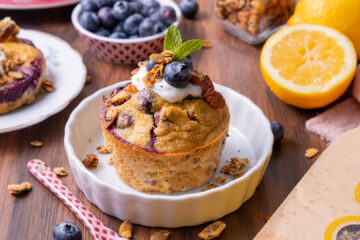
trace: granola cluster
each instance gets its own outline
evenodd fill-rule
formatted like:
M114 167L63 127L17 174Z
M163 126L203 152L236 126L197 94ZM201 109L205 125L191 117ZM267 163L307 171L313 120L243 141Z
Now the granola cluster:
M215 16L232 24L247 32L255 37L262 31L268 28L272 28L280 25L286 23L289 18L292 14L296 4L296 0L215 0Z

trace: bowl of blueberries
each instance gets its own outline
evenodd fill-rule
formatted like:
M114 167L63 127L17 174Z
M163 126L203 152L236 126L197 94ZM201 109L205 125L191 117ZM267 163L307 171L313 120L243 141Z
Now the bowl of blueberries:
M82 0L74 9L71 16L73 24L82 39L94 55L101 60L112 63L119 64L135 64L140 61L148 59L149 55L155 52L161 52L167 28L172 25L178 25L181 19L181 11L177 4L171 0Z

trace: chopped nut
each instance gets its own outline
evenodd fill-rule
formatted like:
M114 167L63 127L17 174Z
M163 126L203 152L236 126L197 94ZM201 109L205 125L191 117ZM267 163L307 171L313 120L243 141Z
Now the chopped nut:
M167 57L168 57L172 58L174 54L174 52L169 50L164 50L161 54L164 58Z
M226 176L220 176L214 180L214 183L223 184L226 182Z
M96 148L99 153L106 154L110 153L110 152L107 148L106 146L102 145L101 145Z
M85 159L83 160L83 164L87 167L92 168L96 168L98 164L98 160L99 161L96 154L87 154Z
M64 167L55 167L53 170L54 173L59 176L64 176L68 175L68 174L65 169Z
M85 81L86 79L86 84L90 83L92 79L91 80L91 76L87 75Z
M113 156L111 156L108 160L108 164L111 165L115 164L114 163Z
M32 147L42 147L43 145L43 143L39 141L31 141L30 144Z
M213 189L219 186L215 184L208 184L208 187L207 185L208 190Z
M138 67L146 67L147 63L147 61L142 61L138 62Z
M130 239L132 235L132 225L129 220L125 221L120 225L119 232L120 236L125 238Z
M150 240L166 240L168 237L170 233L169 231L165 230L160 230L162 231L155 232L155 233L151 235Z
M4 75L0 75L0 86L4 85L8 82L6 76Z
M306 158L311 158L315 156L318 152L318 149L314 148L310 148L306 150L305 155Z
M265 221L268 222L272 216L274 214L271 213L269 214L265 217Z
M19 27L16 24L10 17L6 17L0 21L0 42L6 41L16 36L19 31Z
M134 84L130 84L123 90L130 93L134 93L138 92L138 91L135 85Z
M236 158L231 158L231 159L230 163L224 166L223 167L220 172L225 174L229 174L238 177L242 175L249 164L250 163L248 159L244 158L238 158L234 157Z
M55 83L47 80L46 80L42 83L42 87L45 91L49 92L53 92L54 91L54 87Z
M8 76L13 79L18 80L20 80L24 78L24 76L22 72L20 72L10 71L9 73L8 71Z
M13 67L13 63L12 60L6 60L5 65L5 72L8 72L6 73L10 72Z
M211 48L212 46L212 45L208 39L204 39L202 45L203 48Z
M115 120L116 120L118 113L118 109L114 107L110 108L109 108L106 115L105 120L105 126L106 128L110 127Z
M10 193L15 195L20 194L26 191L30 191L32 187L30 183L28 182L24 182L20 184L14 184L8 185L8 188L7 188Z
M21 65L26 61L24 59L19 56L16 56L14 62L16 65Z
M222 232L225 229L226 225L224 222L220 221L217 221L209 225L205 228L198 234L198 237L201 239L207 240L212 239L219 236Z
M151 54L149 58L151 58L149 59L156 63L160 63L158 62L164 57L160 54Z

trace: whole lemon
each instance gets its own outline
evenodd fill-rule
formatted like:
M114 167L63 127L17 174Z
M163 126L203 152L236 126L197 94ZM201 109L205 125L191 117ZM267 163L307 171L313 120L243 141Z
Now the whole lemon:
M352 41L355 47L358 59L360 59L360 0L300 0L298 4L292 17L289 19L288 24L290 25L302 23L317 24L326 26L334 28L343 33Z

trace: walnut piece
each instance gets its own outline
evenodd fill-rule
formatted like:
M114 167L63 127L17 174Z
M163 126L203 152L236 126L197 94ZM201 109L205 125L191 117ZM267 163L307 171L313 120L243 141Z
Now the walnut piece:
M58 176L64 176L68 175L68 174L65 169L64 167L55 167L53 170L54 173Z
M125 238L130 239L132 235L132 226L131 222L127 220L128 221L124 221L120 226L119 231L120 236Z
M96 168L98 164L99 161L97 155L95 154L87 154L85 159L83 161L84 166L85 166L89 168Z
M32 189L32 185L28 182L24 182L20 184L14 184L8 185L7 190L8 188L8 190L11 194L16 195L23 193L27 191L30 191Z

